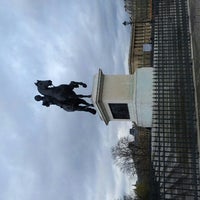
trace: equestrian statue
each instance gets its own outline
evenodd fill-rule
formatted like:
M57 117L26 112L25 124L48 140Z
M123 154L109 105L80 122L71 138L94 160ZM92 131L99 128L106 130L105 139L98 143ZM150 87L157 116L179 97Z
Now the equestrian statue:
M71 81L70 84L64 84L57 86L53 85L51 80L46 80L44 81L38 80L35 84L40 94L44 95L43 96L37 95L35 96L35 100L38 101L42 101L42 105L49 107L51 105L56 105L60 107L69 112L78 111L82 111L89 112L93 114L96 114L96 110L90 107L93 107L93 104L91 104L84 100L83 98L89 98L92 96L90 95L86 95L76 94L74 90L74 88L78 88L80 85L85 88L88 86L84 83L80 82Z

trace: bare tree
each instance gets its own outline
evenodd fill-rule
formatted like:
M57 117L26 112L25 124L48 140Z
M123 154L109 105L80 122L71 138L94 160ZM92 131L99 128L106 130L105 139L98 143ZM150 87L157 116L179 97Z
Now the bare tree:
M121 169L121 171L126 173L130 175L134 175L135 173L134 167L134 163L132 155L132 151L130 147L129 149L129 142L127 137L122 137L118 142L116 145L117 146L112 147L111 152L112 152L112 156L116 165Z
M122 137L114 147L112 147L111 152L112 152L112 156L116 165L120 168L121 171L128 174L129 175L133 175L136 173L136 169L134 169L138 167L134 166L142 161L142 160L146 160L148 163L149 158L148 147L148 135L145 133L140 132L139 136L138 137L138 142L130 142L128 139L128 137ZM145 166L139 166L144 170L146 170L147 165L143 165Z

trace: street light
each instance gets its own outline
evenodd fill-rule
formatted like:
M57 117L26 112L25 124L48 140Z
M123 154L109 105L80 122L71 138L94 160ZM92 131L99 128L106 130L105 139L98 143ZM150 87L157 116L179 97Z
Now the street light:
M134 23L132 21L126 22L128 21L124 21L122 24L125 26L128 25L132 25Z

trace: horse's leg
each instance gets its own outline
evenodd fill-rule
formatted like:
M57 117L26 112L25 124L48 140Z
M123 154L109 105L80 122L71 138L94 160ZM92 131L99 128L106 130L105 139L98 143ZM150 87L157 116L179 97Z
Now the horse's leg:
M79 82L71 81L70 84L71 85L75 88L78 88L79 86L80 85L85 88L87 87L87 84L83 83L84 82Z
M80 98L91 98L91 95L83 95L77 94L77 97Z
M88 103L88 102L83 99L79 99L81 98L77 99L74 101L78 104L82 104L88 106L86 107L91 106L93 107L93 104Z
M77 111L81 111L90 112L92 114L96 114L96 110L91 108L89 108L86 106L77 106L75 110Z

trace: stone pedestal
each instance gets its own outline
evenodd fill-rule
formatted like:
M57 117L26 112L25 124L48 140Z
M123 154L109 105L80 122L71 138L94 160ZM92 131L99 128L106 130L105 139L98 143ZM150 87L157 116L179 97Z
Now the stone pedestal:
M103 74L102 70L100 69L98 74L94 78L92 96L92 100L95 107L101 119L107 124L111 121L132 121L136 122L140 126L147 127L151 127L152 121L152 68L141 68L137 69L135 73L130 75L107 75Z

